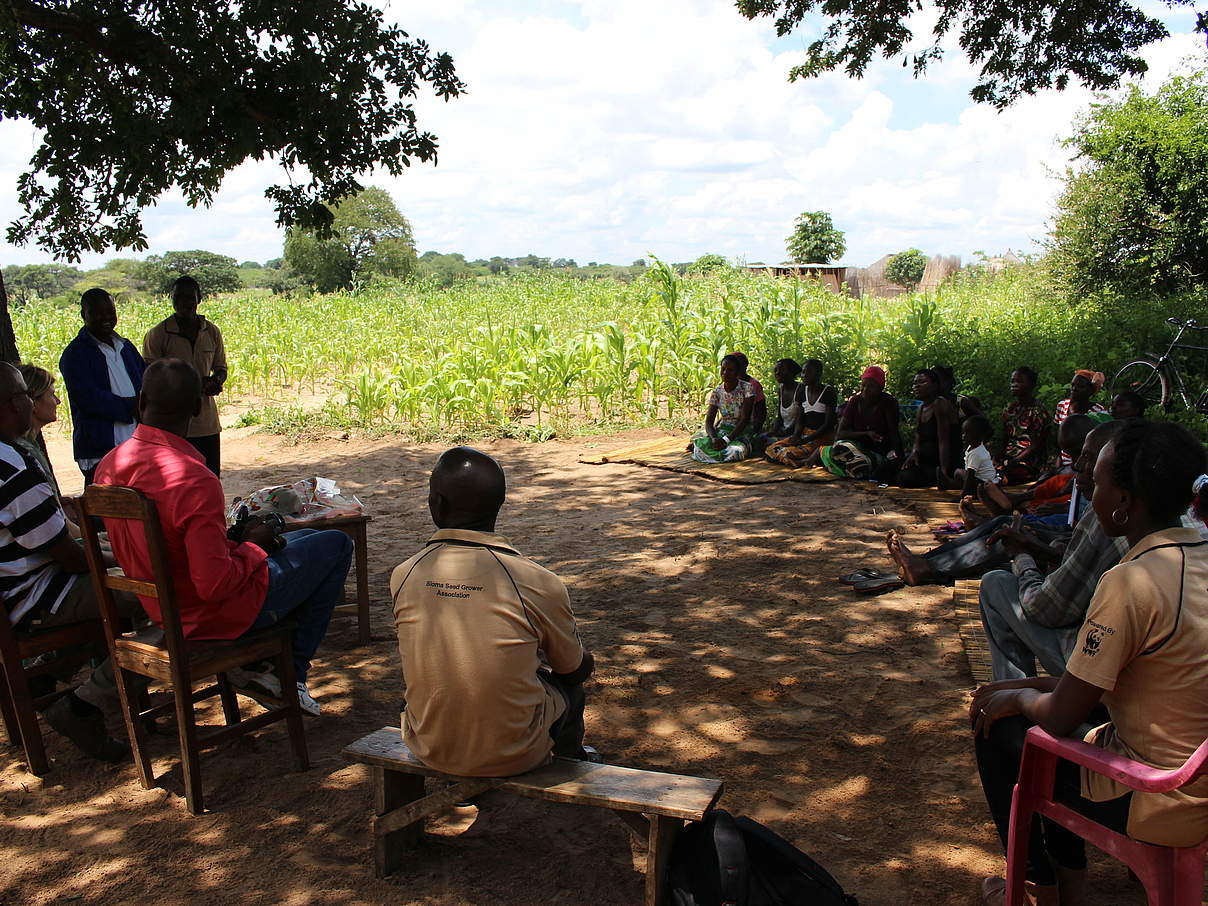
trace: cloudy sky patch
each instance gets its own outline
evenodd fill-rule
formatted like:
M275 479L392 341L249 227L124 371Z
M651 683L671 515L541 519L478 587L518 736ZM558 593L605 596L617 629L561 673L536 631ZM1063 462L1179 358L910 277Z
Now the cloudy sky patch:
M389 190L412 223L419 250L460 251L470 257L538 255L623 263L652 254L679 262L710 251L751 261L780 261L794 218L803 210L828 210L848 238L847 262L862 264L907 247L967 257L974 251L1037 251L1068 156L1059 143L1091 96L1080 89L1023 99L1003 113L968 100L977 72L959 53L951 53L918 82L896 61L876 62L861 81L834 74L790 85L786 77L811 35L776 38L771 20L748 22L729 4L703 0L605 0L501 2L446 0L440 4L388 4L386 17L452 55L470 92L449 103L425 96L418 103L422 127L439 135L439 165L415 165L397 179L376 173L366 180ZM263 189L284 179L275 164L250 163L231 172L211 209L192 210L178 198L166 197L144 215L152 253L199 247L259 262L280 255L283 238ZM37 140L24 123L0 122L0 216L6 224L18 215L14 185ZM1161 8L1175 36L1146 50L1152 86L1190 57L1205 64L1203 37L1191 34L1193 17ZM0 263L48 261L35 247L4 247ZM918 16L916 34L927 34L928 19ZM86 258L88 266L125 252Z

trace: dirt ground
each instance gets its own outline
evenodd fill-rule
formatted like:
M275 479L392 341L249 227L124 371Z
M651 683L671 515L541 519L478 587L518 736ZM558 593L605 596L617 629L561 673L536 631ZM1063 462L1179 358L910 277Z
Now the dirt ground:
M499 527L521 550L558 573L569 586L584 640L595 652L597 669L588 691L587 738L613 763L721 778L727 782L721 805L766 823L829 868L863 904L970 904L982 876L1000 873L1003 861L978 786L964 711L972 683L945 588L904 589L881 597L858 597L833 578L861 565L885 566L883 535L918 518L853 485L783 483L741 487L629 465L582 465L578 455L658 436L641 431L587 441L488 445L508 470L509 496ZM387 881L373 879L369 861L370 796L366 769L340 757L343 745L397 720L402 685L387 591L388 573L429 536L425 479L439 447L336 437L298 445L241 429L224 434L224 483L230 495L314 474L333 477L369 507L373 642L359 648L352 619L334 621L311 675L325 714L307 725L312 767L304 774L291 773L284 731L277 726L207 754L202 764L209 813L187 814L172 725L154 737L161 788L141 790L131 767L93 764L47 729L53 771L42 780L27 772L19 748L0 747L0 903L305 903L545 906L642 903L644 850L608 812L519 799L496 793L438 823L407 869ZM1142 902L1125 884L1122 866L1099 862L1096 903ZM65 494L79 487L66 442L55 437L52 451Z

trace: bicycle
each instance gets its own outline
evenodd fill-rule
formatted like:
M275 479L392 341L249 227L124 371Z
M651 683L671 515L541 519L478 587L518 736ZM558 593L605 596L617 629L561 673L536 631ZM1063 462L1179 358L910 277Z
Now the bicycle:
M1144 358L1133 360L1121 367L1112 379L1111 390L1112 395L1125 390L1136 392L1145 400L1147 408L1156 405L1168 413L1178 400L1187 408L1208 415L1208 384L1203 387L1193 401L1174 354L1175 350L1208 352L1208 346L1179 343L1187 330L1208 331L1208 325L1199 325L1193 318L1185 321L1168 317L1167 323L1179 329L1166 351L1161 355L1143 353Z

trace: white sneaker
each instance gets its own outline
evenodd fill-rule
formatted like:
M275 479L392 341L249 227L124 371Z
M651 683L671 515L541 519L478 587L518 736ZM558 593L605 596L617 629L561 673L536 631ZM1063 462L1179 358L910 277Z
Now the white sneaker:
M321 710L319 703L312 697L308 690L307 685L303 682L296 682L299 705L302 713L309 716L316 717L320 716Z

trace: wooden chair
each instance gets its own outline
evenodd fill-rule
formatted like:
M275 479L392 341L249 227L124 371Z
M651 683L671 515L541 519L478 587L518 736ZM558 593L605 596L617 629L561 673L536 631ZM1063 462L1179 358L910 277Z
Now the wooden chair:
M155 504L136 489L95 485L88 487L80 501L86 555L99 604L123 713L142 787L150 789L155 781L146 744L144 720L174 710L176 714L187 805L195 816L204 810L200 770L200 751L284 719L298 770L307 770L309 763L292 662L292 628L287 624L232 641L186 641L183 635L168 557ZM94 518L136 521L142 523L153 574L150 581L109 574L101 555ZM227 679L226 670L272 657L283 689L283 705L247 719L241 719L235 692ZM113 595L115 589L157 599L164 627L122 634ZM194 703L219 694L226 724L202 734L195 720ZM173 701L156 707L141 709L138 676L172 685ZM215 683L194 691L193 682L215 677Z
M1208 839L1190 847L1168 847L1141 842L1109 829L1054 799L1055 774L1058 758L1066 759L1137 791L1163 793L1182 788L1208 773L1208 740L1204 741L1180 768L1163 771L1080 740L1054 737L1039 727L1032 727L1026 736L1019 778L1013 796L1008 843L1008 868L1006 898L1007 906L1022 906L1027 854L1033 814L1040 814L1060 824L1131 868L1144 886L1150 906L1200 906Z
M30 633L15 632L5 613L0 619L0 710L10 744L22 745L29 770L37 776L45 775L50 769L37 719L37 713L71 690L67 688L34 696L29 680L49 674L59 665L55 660L27 668L22 661L48 653L81 645L90 645L103 653L104 631L100 620L92 620Z

